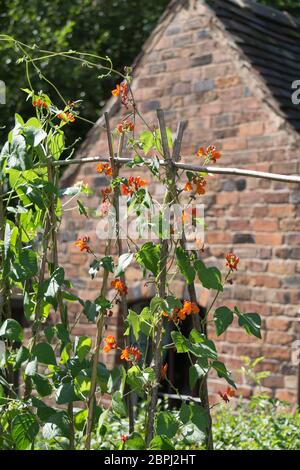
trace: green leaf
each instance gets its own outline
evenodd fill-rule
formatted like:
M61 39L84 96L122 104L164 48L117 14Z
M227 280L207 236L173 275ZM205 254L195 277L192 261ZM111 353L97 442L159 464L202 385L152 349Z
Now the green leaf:
M89 274L93 280L96 276L101 267L102 267L107 271L113 273L114 271L114 265L112 257L108 256L104 256L101 260L94 260L90 265Z
M186 338L180 333L176 331L172 331L171 334L171 336L175 345L177 353L186 353L188 350L188 343Z
M51 416L56 413L55 409L45 404L43 401L36 397L32 397L31 400L33 408L34 406L37 410L37 415L44 423Z
M47 136L47 133L41 128L34 127L29 125L29 126L26 125L23 129L23 134L25 137L27 144L33 147L37 147Z
M132 366L129 370L128 368L126 381L132 390L134 390L140 397L144 397L145 393L144 392L144 387L146 382L142 372L138 366Z
M70 422L66 412L56 412L48 418L46 423L43 429L43 439L52 439L55 437L63 437L70 438Z
M107 369L105 365L101 363L98 363L97 368L97 381L100 387L102 393L106 393L108 389L108 382L110 377L110 373Z
M169 411L163 411L158 414L156 424L156 433L160 436L166 436L169 438L171 438L175 436L178 430L179 426L179 424L177 420L173 414Z
M28 360L29 356L29 351L26 347L22 346L18 349L18 351L17 352L14 366L14 370L15 370L19 369L24 362Z
M79 359L81 363L88 353L89 353L92 346L92 339L89 337L81 336L80 338L76 337L75 342L75 353L79 358Z
M81 215L83 215L87 218L88 218L88 214L86 209L82 202L78 199L77 200L77 204L80 216Z
M191 264L189 255L188 255L182 247L178 247L176 250L176 258L177 264L180 270L180 271L187 281L188 284L192 284L194 282L195 276L195 270L193 266Z
M61 323L57 323L55 329L56 327L57 336L62 343L62 345L66 345L66 344L70 343L70 337L69 332L65 326Z
M174 450L174 447L172 443L168 437L164 436L156 436L150 443L149 449L152 450Z
M235 308L235 312L238 316L238 324L244 328L247 333L247 334L252 335L260 339L261 339L261 317L256 313L251 313L241 314L237 308L236 306Z
M183 443L186 445L190 446L195 445L198 447L205 442L206 432L203 432L199 430L197 426L193 423L190 422L185 424L181 430L181 434L183 438Z
M159 274L160 257L160 252L161 250L160 245L155 244L152 242L148 242L141 246L139 251L136 255L136 261L141 265L152 273L155 277Z
M55 327L51 325L49 325L45 328L44 333L46 338L49 343L51 342L55 334Z
M212 340L208 340L205 335L198 332L197 330L193 329L190 334L189 338L188 347L189 351L197 357L200 358L208 358L217 359L217 353L215 345Z
M145 155L147 155L151 148L155 145L155 141L154 137L153 132L149 131L145 131L141 133L139 137L139 141L141 142L143 151Z
M60 385L56 392L56 403L59 404L63 404L70 403L74 401L78 400L78 398L75 393L74 386L75 385L72 382L66 383Z
M224 306L220 307L215 311L214 316L214 320L216 328L217 336L219 336L230 326L233 321L233 313L228 307Z
M56 134L54 136L50 134L47 143L48 143L48 147L52 156L55 160L59 160L60 156L64 149L65 144L64 141L64 133L60 130L56 130Z
M31 250L26 249L23 249L20 254L19 259L20 265L16 267L18 273L21 280L24 281L31 278L37 274L38 270L37 256L36 253Z
M34 377L36 375L37 371L37 360L35 357L35 359L29 362L26 367L25 371L25 375L29 377Z
M196 270L199 279L203 286L204 287L208 289L212 289L223 292L222 280L222 277L220 271L215 267L206 268L205 264L199 259L194 262L194 266Z
M95 303L88 300L84 302L84 306L83 313L85 314L89 321L94 322L96 317L99 313L101 309L101 307Z
M82 431L84 428L87 420L88 414L88 410L86 409L82 409L84 410L81 410L75 414L74 421L75 428L80 431Z
M91 386L91 377L88 371L84 370L82 370L76 377L74 383L76 392L79 396L82 395L86 398L88 397L90 392Z
M43 397L50 395L52 392L52 387L48 379L40 374L35 374L33 378L32 379L36 387L36 389L39 395Z
M152 315L149 307L144 307L144 308L140 314L139 316L140 318L140 331L148 337L150 335L152 328L153 321L154 319Z
M24 450L28 449L33 442L39 431L39 426L33 415L29 413L18 413L15 417L12 422L12 432L11 430L12 437L16 445L17 450Z
M192 415L191 419L192 423L196 425L199 430L206 434L208 429L208 418L206 410L202 407L203 406L193 404L191 407L192 411Z
M118 277L123 273L124 273L126 269L130 264L132 261L134 254L132 253L123 253L119 258L119 260L117 268L115 270L114 276L117 277Z
M2 159L6 159L6 164L8 168L24 171L28 165L26 161L26 143L24 137L20 135L13 136L11 143L7 142L2 149L0 156L0 160Z
M191 406L187 404L183 402L180 409L179 415L180 419L184 425L190 421L190 419L192 412L190 407Z
M138 342L139 337L140 327L140 317L137 313L132 310L129 309L128 314L126 318L126 321L132 329L135 338Z
M191 389L193 389L197 382L197 381L201 379L207 374L208 370L208 365L205 367L201 366L201 359L199 359L200 364L198 362L189 368L189 384ZM206 362L207 364L207 359Z
M57 268L52 274L50 278L43 283L40 289L39 297L40 296L41 296L56 309L58 304L57 298L57 294L59 290L62 286L64 282L64 272L63 268Z
M16 320L12 319L8 319L6 320L5 320L0 329L0 337L2 336L11 341L20 341L20 343L23 339L23 331L21 326Z
M145 442L143 438L139 433L135 432L131 434L130 435L127 441L126 440L125 448L129 450L142 450L146 448Z
M228 370L223 362L218 361L214 361L211 363L211 367L215 369L219 378L225 378L225 379L229 384L235 388L236 388L235 382L234 382L230 372Z
M112 409L115 414L122 418L126 418L128 413L127 411L127 407L125 402L120 391L116 391L112 396Z
M38 362L43 364L50 365L48 364L56 365L56 360L54 352L52 348L49 343L43 342L45 343L40 343L35 346L32 353L33 357L36 357Z

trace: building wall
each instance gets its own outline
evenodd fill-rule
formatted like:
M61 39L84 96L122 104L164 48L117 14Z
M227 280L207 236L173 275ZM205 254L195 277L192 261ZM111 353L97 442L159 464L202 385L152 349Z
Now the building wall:
M298 137L276 110L276 105L266 101L264 85L209 9L200 2L183 2L164 19L148 43L136 69L133 87L138 106L147 121L156 126L155 111L159 107L165 110L167 124L175 133L178 120L188 119L188 127L184 136L182 151L184 162L197 163L196 151L199 146L213 144L223 153L219 165L290 174L296 174L300 171ZM255 388L244 383L236 371L241 366L241 355L253 357L264 356L261 368L272 373L263 383L273 396L294 401L297 393L297 369L292 363L293 342L297 339L297 316L299 308L300 262L299 205L300 191L297 186L256 179L229 177L209 176L207 194L198 201L205 203L206 240L205 259L208 264L216 265L224 271L224 257L228 251L234 250L241 260L232 286L227 286L219 304L231 307L238 305L243 312L258 312L263 318L263 341L245 335L235 323L217 343L222 359L230 366L240 386L239 393L249 396ZM79 236L90 236L92 249L103 254L104 244L95 235L97 219L80 217L76 210L65 214L60 233L60 262L82 297L94 299L101 288L101 279L90 280L88 276L89 256L79 252L72 242ZM84 201L90 208L99 207L101 189L106 185L105 178L95 173L95 164L84 164L73 177L77 181L82 180L95 190L95 195ZM108 155L105 135L98 124L91 133L81 151L84 156ZM136 266L127 271L130 301L153 295ZM74 330L74 334L92 334L94 327L82 318ZM162 186L153 182L143 168L142 173L148 179L150 189L159 199L163 192ZM198 288L199 300L203 307L210 303L208 291ZM117 314L109 320L108 331L114 333L121 324ZM212 395L220 389L220 380L210 379L210 390ZM112 126L119 122L122 110L112 117ZM71 314L74 318L79 312L79 306L73 306ZM127 170L123 174L142 174L137 170ZM114 363L112 355L105 358L109 366ZM137 122L137 132L144 128Z

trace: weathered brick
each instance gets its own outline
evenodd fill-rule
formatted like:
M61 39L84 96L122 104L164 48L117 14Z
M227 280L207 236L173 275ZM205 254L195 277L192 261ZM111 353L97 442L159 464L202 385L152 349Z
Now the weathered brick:
M255 239L253 235L248 233L236 233L238 234L234 234L233 241L234 244L248 244L255 243Z
M266 335L266 342L272 344L279 345L277 344L283 345L287 344L291 344L294 339L294 335L289 334L281 331L280 332L274 331L268 331Z
M256 236L256 242L257 244L266 245L278 246L279 245L282 243L282 235L279 233L263 233L259 232Z
M202 93L211 90L213 90L215 86L214 80L210 79L211 80L203 80L196 82L193 86L193 91L196 93Z
M193 57L191 60L191 65L192 67L196 67L210 64L212 61L212 54L207 54L197 57Z
M288 330L291 324L291 320L283 317L271 317L266 320L267 329L268 328L271 330L275 330L284 331Z

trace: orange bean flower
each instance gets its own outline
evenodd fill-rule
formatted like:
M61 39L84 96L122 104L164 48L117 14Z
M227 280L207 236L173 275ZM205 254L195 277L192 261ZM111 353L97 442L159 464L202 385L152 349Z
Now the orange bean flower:
M135 126L133 125L135 124L130 121L124 121L123 123L119 123L117 126L117 129L120 134L122 134L126 131L133 132Z
M226 391L226 392L219 391L218 393L219 395L223 400L226 404L230 402L230 398L235 396L235 392L233 388L228 387Z
M221 153L218 151L217 150L215 146L211 145L205 149L204 147L200 147L197 152L197 156L205 158L205 160L212 161L215 163L216 163L217 159L219 159L221 157Z
M125 195L129 195L131 196L137 192L138 190L146 185L146 181L142 180L140 176L136 177L130 176L126 182L121 185L121 190L124 196Z
M231 271L236 270L237 270L237 266L239 262L239 258L233 253L228 253L226 256L226 265Z
M198 306L194 303L187 300L185 300L183 304L182 308L175 307L173 310L172 315L169 315L167 312L163 311L162 314L163 316L167 317L169 321L174 321L172 322L177 323L185 320L187 316L194 314L199 314L200 310Z
M112 94L114 97L118 97L120 93L121 89L120 85L118 84L117 84L115 89L112 90Z
M128 362L139 362L141 359L141 355L137 347L131 346L126 346L125 349L122 350L120 358L123 360L125 360Z
M75 118L73 114L69 112L62 112L57 115L57 118L67 123L70 122L74 122L75 120Z
M34 100L32 104L33 104L34 107L43 108L48 108L48 105L43 99L39 98L35 100Z
M185 184L184 189L185 192L194 191L198 194L201 195L205 194L205 192L206 182L202 176L194 176L191 181L189 181Z
M161 380L163 381L165 380L167 376L168 365L166 362L165 364L161 366Z
M126 443L129 438L129 436L127 435L123 435L125 434L121 435L121 439L123 443Z
M115 97L121 96L121 100L122 104L126 106L127 105L128 97L128 85L126 81L125 81L120 84L117 84L115 89L112 90L112 95Z
M110 177L114 176L113 175L112 167L107 163L101 163L96 166L96 172L99 173L103 173L107 176Z
M112 192L112 188L111 187L107 187L107 188L101 190L102 198L102 202L104 203L108 201L109 200L109 196Z
M126 284L119 279L116 279L112 281L111 286L112 287L122 296L123 295L127 295L128 291Z
M80 238L73 244L77 247L79 247L81 252L86 251L87 253L91 253L91 250L88 243L89 243L90 239L89 237L82 237L84 238Z
M108 335L104 340L104 341L106 344L103 349L104 352L107 353L111 351L112 349L116 349L117 347L116 341L114 336L112 335Z

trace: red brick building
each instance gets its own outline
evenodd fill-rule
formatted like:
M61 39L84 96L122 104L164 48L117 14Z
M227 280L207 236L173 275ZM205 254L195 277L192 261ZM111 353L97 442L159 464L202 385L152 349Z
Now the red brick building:
M201 145L215 144L222 153L222 166L245 168L288 174L298 174L300 170L300 109L291 100L293 80L300 79L300 22L288 15L247 0L173 0L135 62L133 88L140 109L148 121L155 123L155 109L164 108L167 124L175 133L178 120L188 120L181 153L184 161L194 163L196 149ZM298 393L298 367L293 359L298 332L300 289L300 190L298 186L263 180L216 176L209 178L207 193L204 197L206 229L206 261L223 269L224 255L233 249L241 260L234 284L226 288L220 304L232 307L236 304L244 311L259 313L263 319L263 341L255 340L234 326L217 342L222 358L230 365L242 393L249 397L255 387L244 383L236 371L241 363L240 356L265 357L261 367L272 373L263 383L274 397L295 401ZM78 236L89 235L95 252L103 254L103 242L95 236L96 218L86 219L75 210L65 214L60 233L60 261L81 296L93 300L98 294L101 284L101 278L91 280L88 274L89 256L78 252L72 243ZM84 201L90 208L97 208L100 200L100 189L107 184L105 178L95 172L95 164L86 164L65 173L65 185L71 185L80 179L95 189L95 194ZM90 132L77 156L108 155L106 137L101 118ZM153 293L150 288L145 286L139 269L133 265L126 271L130 303L147 301ZM111 117L112 126L118 122L122 112L116 99L111 99L106 107ZM76 326L75 333L92 334L94 326L83 321ZM210 294L199 287L199 302L205 309ZM114 333L119 321L117 314L109 320L109 331ZM220 388L218 379L210 379L210 389L212 393ZM159 199L163 189L151 182L152 189ZM127 170L128 174L141 174L138 170ZM181 356L176 356L176 364L180 367ZM77 316L78 307L74 307L72 315ZM111 355L109 365L114 361Z

